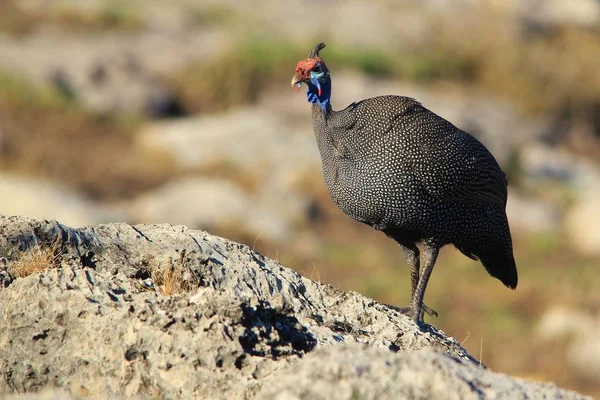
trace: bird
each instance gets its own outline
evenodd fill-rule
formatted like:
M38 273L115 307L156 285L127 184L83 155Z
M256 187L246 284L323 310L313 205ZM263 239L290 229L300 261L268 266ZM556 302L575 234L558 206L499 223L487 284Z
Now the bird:
M299 91L303 84L307 85L307 101L312 104L312 124L321 160L323 176L328 193L338 208L355 220L368 225L397 242L403 251L410 270L411 284L411 299L408 307L395 307L418 324L423 323L424 313L438 317L437 312L424 304L424 295L441 247L451 244L467 257L479 261L490 275L512 289L517 288L518 278L506 208L508 193L507 177L490 151L474 137L428 109L413 98L394 95L378 96L355 102L340 111L334 111L331 104L332 85L330 73L320 53L326 46L322 42L315 45L306 58L298 62L291 83Z

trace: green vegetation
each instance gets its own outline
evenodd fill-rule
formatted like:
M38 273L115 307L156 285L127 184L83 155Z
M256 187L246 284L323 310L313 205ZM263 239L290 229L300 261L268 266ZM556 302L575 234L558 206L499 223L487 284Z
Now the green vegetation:
M195 4L189 4L189 9L186 11L192 24L202 26L214 26L218 25L222 27L229 24L236 19L236 16L228 6L224 4L203 4L200 8Z
M139 8L143 6L138 2L114 0L111 0L104 3L100 11L97 15L84 16L84 20L89 24L95 25L97 28L108 29L113 29L115 28L129 30L136 30L142 27L143 24L140 18L140 12Z
M48 25L67 31L89 31L120 30L128 31L137 30L143 26L143 22L140 17L140 2L109 0L103 2L98 10L90 12L77 11L73 8L66 7L58 2L53 3L43 10L39 11L29 10L22 6L18 6L14 0L3 0L2 5L2 11L0 15L0 32L16 35L28 34L41 25Z
M289 76L289 69L296 55L293 48L284 43L271 43L250 41L239 45L224 53L220 57L206 61L199 61L165 79L177 90L187 112L190 113L219 111L236 105L255 102L263 91L274 82L284 77L284 70Z
M64 110L68 108L77 106L75 99L64 94L52 87L46 86L47 87L36 86L24 77L12 72L4 71L0 70L0 103L7 105L9 104L16 107L23 107L38 110Z
M176 89L182 99L186 111L190 113L219 111L241 104L254 103L265 90L272 86L279 86L283 82L288 82L298 61L314 43L294 43L278 40L265 40L253 39L240 42L214 59L199 61L165 79ZM357 70L371 76L380 77L394 77L425 81L437 79L461 79L470 75L472 67L466 59L441 53L417 53L407 56L395 57L377 49L352 49L337 46L327 50L326 60L329 67L337 70L345 68Z

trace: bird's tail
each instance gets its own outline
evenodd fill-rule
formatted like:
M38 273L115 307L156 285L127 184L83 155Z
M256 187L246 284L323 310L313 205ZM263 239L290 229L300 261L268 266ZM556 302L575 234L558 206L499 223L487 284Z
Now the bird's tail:
M481 237L481 243L469 243L469 245L455 245L465 255L475 260L480 260L487 271L490 275L500 280L503 284L512 289L516 289L518 282L518 276L517 269L513 254L512 245L512 241L509 226L504 212L502 212L503 217L496 220L497 224L494 237Z
M515 261L511 248L508 252L507 248L500 247L495 249L491 249L479 255L479 257L483 265L489 274L503 282L503 284L512 289L516 289L518 282L518 275Z

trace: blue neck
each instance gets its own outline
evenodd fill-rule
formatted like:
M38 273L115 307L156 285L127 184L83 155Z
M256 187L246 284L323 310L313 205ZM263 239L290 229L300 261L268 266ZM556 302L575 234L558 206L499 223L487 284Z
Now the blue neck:
M307 82L308 89L307 94L307 98L308 102L318 104L323 112L323 116L327 118L327 116L331 110L330 100L331 94L331 81L327 75L324 79L318 80L314 78L309 82ZM321 95L319 96L318 92L319 86L321 90Z

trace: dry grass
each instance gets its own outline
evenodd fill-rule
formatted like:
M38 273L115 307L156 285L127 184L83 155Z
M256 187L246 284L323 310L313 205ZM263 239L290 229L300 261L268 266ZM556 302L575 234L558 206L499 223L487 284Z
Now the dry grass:
M28 174L40 174L79 189L92 198L112 200L126 198L159 185L174 175L177 171L174 163L165 153L150 153L135 144L134 136L140 124L135 120L126 121L100 117L85 110L75 103L63 98L53 90L32 85L17 76L0 71L0 115L2 138L0 169L10 170Z
M441 21L431 21L438 31L439 41L434 45L442 51L458 53L464 58L470 60L475 67L471 79L480 86L506 97L531 111L551 111L556 107L568 106L574 110L583 104L597 101L600 90L600 76L595 55L600 51L600 36L598 32L572 27L566 27L537 32L527 32L523 26L510 20L506 15L483 8L480 14L466 16L464 23L459 25ZM467 36L473 40L466 41Z
M17 278L21 278L36 274L42 273L48 269L58 267L60 263L62 253L58 241L48 246L44 246L38 245L24 252L17 258L9 264L8 270L10 274Z
M248 193L256 193L261 187L264 182L264 177L268 171L264 168L248 168L228 160L215 160L193 170L190 170L189 173L196 175L209 177L213 179L220 179L232 182Z
M179 260L174 262L169 262L162 265L152 272L152 278L159 293L164 296L170 296L192 291L198 287L198 285L191 282L185 278L184 273L185 269L183 263Z
M290 65L296 56L293 46L280 42L267 43L250 41L241 44L213 59L192 63L185 68L165 78L167 84L175 88L187 113L213 112L220 111L241 104L254 103L271 82L276 82L288 75Z
M470 65L472 73L465 80L511 102L530 114L547 116L553 124L552 140L565 145L580 154L596 159L600 156L600 74L596 55L600 53L600 31L570 26L554 27L541 30L528 30L525 25L496 10L481 7L480 12L464 16L459 25L446 20L430 21L435 30L437 41L431 44L437 52L454 54Z

